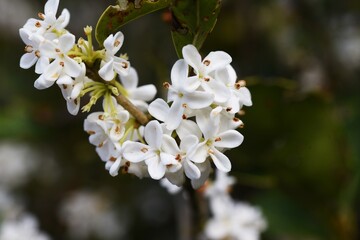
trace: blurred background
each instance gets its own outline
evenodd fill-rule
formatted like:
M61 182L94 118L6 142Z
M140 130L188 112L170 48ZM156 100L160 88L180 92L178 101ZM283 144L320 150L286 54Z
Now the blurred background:
M224 0L217 24L201 50L204 57L209 51L220 50L228 52L233 58L232 64L241 79L245 79L252 94L253 106L245 109L244 122L246 127L240 130L245 137L244 143L238 148L227 153L233 164L232 175L238 179L232 193L235 199L248 202L261 208L269 226L261 238L271 240L346 240L359 239L360 126L360 0L339 0ZM109 175L83 130L83 121L86 115L81 113L74 117L68 114L65 103L57 86L41 91L34 89L33 84L37 77L32 70L21 70L18 63L25 47L17 33L28 18L37 16L47 1L31 0L0 0L1 52L0 69L0 214L12 206L18 212L20 207L35 217L41 230L53 239L177 239L179 228L177 214L180 196L171 196L155 181L123 175L114 178ZM177 58L171 42L170 27L166 22L166 12L160 11L130 23L123 28L126 40L120 52L129 54L131 63L139 72L140 84L153 83L159 86L165 81L169 81L170 68ZM82 28L87 25L95 26L98 18L106 7L116 1L61 0L59 9L67 8L72 15L67 29L78 37L84 36ZM160 90L159 96L166 94Z

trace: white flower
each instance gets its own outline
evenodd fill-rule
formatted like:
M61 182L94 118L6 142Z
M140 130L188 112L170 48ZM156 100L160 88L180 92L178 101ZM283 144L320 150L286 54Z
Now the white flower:
M157 91L155 86L153 84L149 84L138 87L138 75L136 71L133 67L130 67L130 69L128 75L120 75L120 80L122 84L126 91L126 97L138 108L145 113L148 109L148 104L145 102L151 101L155 96Z
M42 54L54 60L46 67L43 74L35 81L34 86L39 89L47 88L53 84L57 79L59 84L72 84L73 80L71 77L77 78L81 74L82 68L80 64L73 59L68 56L67 54L73 47L75 43L75 36L69 33L63 35L57 39L53 41L46 41L40 46Z
M129 119L130 116L128 111L122 109L118 104L118 106L115 113L110 114L106 112L95 112L90 114L84 122L84 130L90 134L89 139L90 143L98 147L95 149L103 161L108 161L115 155L114 151L116 151L120 140L121 140L124 135L125 131L125 125Z
M205 235L210 239L223 239L246 240L260 240L260 233L265 230L266 226L266 222L264 219L260 210L249 205L245 203L237 202L233 202L231 198L222 196L210 199L210 205L213 216L207 223L205 229Z
M113 209L116 207L110 200L112 196L102 195L96 192L92 192L83 190L81 191L75 192L64 200L61 205L60 212L60 216L67 228L67 232L72 239L87 239L96 237L97 238L106 240L119 239L124 239L124 234L126 233L127 223L126 218L124 218Z
M61 84L61 82L57 81L57 83L59 86L62 92L62 94L67 104L67 108L70 114L75 115L78 113L80 106L80 94L84 87L84 84L91 81L93 81L85 75L86 71L86 67L84 63L80 63L81 68L81 72L79 76L73 80L71 84Z
M116 57L115 55L120 49L123 43L124 39L122 32L118 32L114 35L110 34L104 42L105 52L105 56L101 63L101 67L98 73L104 80L109 81L113 80L117 72L120 75L127 75L129 71L130 63L126 60L120 57Z
M28 69L34 65L36 62L35 68L35 72L39 74L43 73L44 69L48 66L50 61L48 57L41 54L40 49L39 50L40 44L45 40L40 37L35 37L29 38L33 35L32 34L29 30L25 28L21 28L19 31L20 36L24 43L26 44L25 49L25 54L21 57L20 62L20 67L24 69Z
M217 170L216 173L216 177L215 179L209 187L207 187L206 192L205 191L206 196L211 198L216 197L220 195L227 195L231 186L235 183L235 178L222 171Z
M234 69L231 65L227 65L226 68L220 69L215 72L216 79L221 81L227 86L230 91L230 97L227 102L221 104L227 112L235 114L241 109L243 105L248 106L252 106L252 103L250 91L245 87L245 81L241 80L237 82L237 77L236 73Z
M19 218L21 219L15 220L6 220L1 224L0 229L0 240L24 240L22 239L31 240L49 240L50 238L46 235L40 232L38 228L38 223L36 219L32 216L30 215L26 215Z
M196 117L197 122L204 136L204 141L200 143L191 158L195 162L204 162L209 155L217 168L222 171L227 172L231 171L231 163L227 156L220 151L221 150L228 148L230 149L239 146L243 140L243 136L237 131L232 129L228 130L222 131L221 126L215 124L207 113L209 111L199 111Z
M59 4L59 0L48 0L45 5L44 9L44 13L39 13L38 15L41 20L39 20L32 18L29 19L24 26L24 28L30 30L32 33L43 36L47 39L56 39L57 33L61 33L65 28L69 22L70 18L70 14L67 9L63 9L61 15L57 18L56 16Z
M185 61L194 69L194 73L197 75L192 78L196 78L201 86L205 91L214 93L215 95L214 102L226 102L229 98L230 94L229 91L222 81L220 81L213 76L214 71L224 68L231 63L232 59L230 55L222 51L210 52L202 61L201 56L196 48L192 45L187 45L183 47L182 52Z
M129 142L124 148L123 153L123 157L131 162L137 163L140 162L145 161L148 167L148 171L152 179L160 180L165 174L167 167L172 167L174 172L182 167L176 159L176 156L166 152L162 149L163 139L163 131L161 125L156 120L152 120L145 126L144 133L144 138L148 145L142 143L136 142Z

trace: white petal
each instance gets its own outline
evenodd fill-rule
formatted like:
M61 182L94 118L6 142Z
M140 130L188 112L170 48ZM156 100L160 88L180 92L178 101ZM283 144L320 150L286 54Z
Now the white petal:
M59 38L59 47L62 52L62 53L67 54L67 52L71 50L73 47L75 43L75 36L73 34L67 33L63 35Z
M51 80L55 81L56 80L60 77L60 74L63 68L58 60L54 60L45 70L44 74L43 74L45 79L47 80Z
M63 9L60 16L59 17L57 21L58 21L59 25L57 27L61 29L65 28L68 24L70 20L70 13L67 9Z
M195 164L190 161L184 161L183 165L184 169L184 171L187 177L191 179L199 179L201 175L201 173L199 169Z
M51 86L56 82L51 80L47 80L42 76L44 75L40 75L36 81L34 83L34 87L40 90L43 89L45 89Z
M200 91L197 91L184 95L183 100L186 104L187 103L190 108L195 109L199 109L207 107L209 107L213 101L214 97L212 93L209 93Z
M246 106L252 106L251 94L247 87L241 87L239 90L239 97L242 104Z
M161 149L165 152L170 154L175 155L181 152L180 151L180 150L175 140L175 139L168 135L166 135L164 134L163 136Z
M193 135L190 135L193 133L188 133L190 134L186 136L181 139L180 146L181 151L188 153L194 150L196 150L195 149L199 142L199 138L197 136Z
M152 84L147 84L149 85L144 85L137 88L131 91L130 97L133 99L147 101L151 101L155 96L157 92L156 87Z
M24 69L28 69L34 65L38 59L35 55L34 53L27 53L23 54L20 60L20 67Z
M123 148L123 157L128 161L136 163L139 162L143 161L150 156L151 157L152 152L149 153L150 149L151 148L147 145L137 142L129 142Z
M68 112L72 115L77 115L78 112L80 107L80 99L75 99L73 100L69 100L65 101L67 102L67 108Z
M81 73L81 65L73 59L67 56L65 56L64 59L64 72L70 76L75 78L78 77Z
M182 119L182 116L185 110L180 99L175 99L177 100L173 102L170 108L166 121L166 126L169 130L173 130L177 128L179 125Z
M48 0L45 5L44 10L45 15L56 15L58 9L59 1L60 0Z
M199 140L202 136L202 133L198 125L194 121L190 120L182 120L178 128L176 129L176 133L177 133L181 140L190 135L195 135ZM181 149L183 149L182 146Z
M33 44L31 40L29 40L29 37L31 33L27 29L23 28L20 28L19 30L19 34L23 42L27 45L31 45Z
M124 76L121 76L120 78L121 82L125 89L129 90L132 89L136 89L136 88L138 84L138 75L136 71L133 67L130 67L129 74Z
M152 116L159 120L164 122L168 116L169 111L169 107L167 103L162 99L160 98L158 98L152 102L149 106L148 111Z
M216 102L223 103L225 102L230 98L231 94L230 89L229 89L221 82L214 79L212 79L208 82L207 83L208 85L212 90L215 95L214 100Z
M196 116L196 121L203 134L205 139L209 139L215 136L216 132L217 133L220 126L213 121L212 120L210 117L210 113L206 108L205 110L199 111L198 112Z
M155 156L151 158L146 160L146 164L148 165L148 170L149 174L153 179L158 180L162 178L165 174L166 168L161 162L159 158L159 156Z
M181 164L176 160L174 155L168 153L162 152L160 154L160 159L162 164L166 166L171 165L179 165L180 168L181 166Z
M45 71L46 67L50 64L49 62L49 58L42 56L38 59L38 60L35 66L35 71L37 74L41 74Z
M145 127L144 134L145 141L149 144L148 145L155 149L160 149L162 141L162 136L163 134L162 129L159 122L155 120L151 120Z
M198 76L190 76L192 77L188 77L183 80L182 85L183 85L182 88L189 92L192 92L196 90L200 86L201 82Z
M122 159L120 156L112 165L109 170L110 175L114 177L118 175L118 172L121 166L122 160Z
M209 73L215 70L224 68L229 64L231 63L232 59L230 55L225 52L221 51L214 51L216 52L211 52L204 58L203 62L209 61L209 65L206 66L206 72Z
M211 152L209 154L211 157L216 167L221 171L225 172L229 172L231 169L231 163L228 157L221 152L215 148L211 148Z
M123 44L124 40L124 36L122 32L121 33L120 31L116 33L113 39L113 45L112 54L115 55L120 49ZM116 43L116 47L115 45Z
M57 84L60 85L69 85L73 84L74 81L70 76L66 75L62 75L62 77L61 75L57 81Z
M181 85L183 85L185 80L188 76L188 67L186 63L183 59L180 59L176 61L171 70L171 82L173 86L177 89L181 87Z
M115 55L112 52L112 50L114 46L113 43L114 45L114 38L113 34L111 34L105 39L103 44L106 50L107 51L108 51L110 55Z
M105 80L107 81L111 81L115 76L115 73L113 67L113 59L111 59L111 60L103 65L98 72L101 77Z
M122 58L118 57L113 57L114 61L113 65L115 72L116 72L121 75L127 75L129 74L130 64L128 61Z
M188 158L192 161L196 163L203 163L206 159L208 156L208 147L207 147L205 142L203 142L199 144L198 145L195 149L195 150L190 153L192 154L188 153Z
M234 148L238 146L243 142L244 138L242 134L235 130L228 130L224 132L223 132L217 136L217 139L219 140L215 140L214 145L215 147L226 148Z
M201 57L197 49L192 45L187 45L183 47L182 52L183 57L187 64L188 64L197 71L200 69L201 61Z

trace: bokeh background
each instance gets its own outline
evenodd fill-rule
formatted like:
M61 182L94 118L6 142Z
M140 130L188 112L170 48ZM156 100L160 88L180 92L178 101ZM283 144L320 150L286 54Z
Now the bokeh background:
M261 208L269 225L261 239L276 240L346 240L359 239L359 233L360 127L360 2L356 0L339 1L335 0L224 0L217 24L202 48L203 57L212 50L224 50L234 58L232 64L241 79L245 79L253 97L253 107L245 109L243 134L246 140L238 149L228 152L233 164L231 174L237 178L232 194L235 199L248 202ZM47 1L33 0L0 0L0 74L0 190L8 193L39 221L39 228L54 239L177 239L180 219L178 214L182 196L171 196L154 181L123 175L113 178L106 171L82 127L86 114L81 113L74 117L67 112L65 103L57 86L40 91L32 86L37 77L33 70L19 69L19 59L23 53L24 45L18 35L18 30L28 18L37 16ZM170 27L166 22L166 12L161 11L132 22L124 27L125 41L121 51L128 53L131 63L138 70L141 84L153 83L160 87L163 82L169 80L170 68L177 58L171 42ZM102 0L61 0L60 9L67 8L72 15L68 29L78 37L83 36L82 28L87 25L95 26L98 18L106 7L116 1ZM159 96L166 94L159 89Z

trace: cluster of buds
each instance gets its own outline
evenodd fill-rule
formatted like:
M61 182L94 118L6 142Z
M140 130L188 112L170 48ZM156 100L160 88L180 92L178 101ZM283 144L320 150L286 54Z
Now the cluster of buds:
M186 178L190 179L194 188L198 188L207 180L213 164L220 171L227 172L231 171L231 163L224 151L237 147L242 143L243 137L236 129L244 125L236 115L243 107L252 105L251 96L243 81L237 81L237 75L231 64L232 59L229 54L222 51L211 52L203 59L194 45L184 46L182 50L183 57L174 64L171 71L171 83L163 83L168 90L167 101L160 98L153 100L157 92L155 86L151 84L138 87L138 76L136 71L130 64L127 55L117 55L124 41L124 35L120 32L110 36L102 43L103 49L95 50L92 43L92 27L85 27L86 40L82 37L75 41L75 36L65 29L71 16L65 8L59 17L56 16L60 0L47 0L44 13L38 13L39 19L29 19L20 31L20 36L26 45L24 54L20 61L20 67L27 69L35 65L35 71L39 76L34 85L38 89L48 88L56 82L61 90L69 112L75 116L79 111L81 99L87 94L89 101L82 108L82 112L90 112L92 107L98 100L102 98L102 111L90 113L84 123L84 129L89 135L89 142L94 145L99 156L105 163L105 167L113 177L120 171L141 177L150 177L157 180L165 178L178 187L183 184ZM146 112L152 116L153 120L149 121Z

